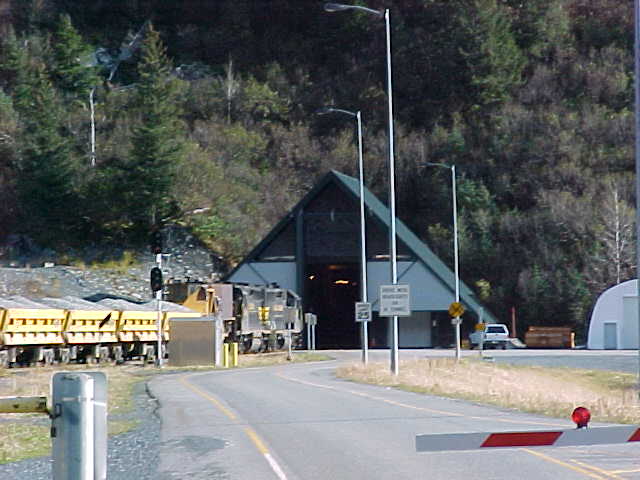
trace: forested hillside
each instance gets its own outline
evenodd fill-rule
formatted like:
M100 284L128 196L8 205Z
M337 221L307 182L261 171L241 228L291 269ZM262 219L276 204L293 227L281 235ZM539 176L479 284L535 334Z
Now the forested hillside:
M382 199L388 198L384 21L360 11L326 13L318 0L175 0L0 0L0 235L22 232L40 244L57 250L89 244L145 243L150 230L170 221L185 224L230 261L240 259L329 168L357 176L354 128L349 117L313 114L322 105L363 112L366 184ZM633 1L623 0L369 0L367 7L391 11L398 215L448 263L452 263L451 187L448 170L421 167L426 161L457 165L461 276L504 322L515 306L519 325L573 325L581 334L595 298L604 288L635 276L634 222Z

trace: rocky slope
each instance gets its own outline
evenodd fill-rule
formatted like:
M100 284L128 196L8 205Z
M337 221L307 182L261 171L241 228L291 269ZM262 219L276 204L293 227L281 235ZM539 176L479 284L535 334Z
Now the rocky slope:
M61 297L66 296L85 297L100 293L117 295L145 301L150 300L152 296L149 285L149 270L156 265L155 255L147 251L119 251L108 252L116 261L91 264L89 257L102 255L106 252L95 251L87 255L88 260L85 266L60 265L55 261L60 257L52 252L39 250L32 248L22 249L20 256L5 260L5 267L0 268L0 297L19 295L34 299L45 297ZM172 278L183 279L218 280L226 269L224 262L214 253L205 247L187 231L178 227L163 229L164 251L162 268L165 281ZM129 261L118 260L126 257Z

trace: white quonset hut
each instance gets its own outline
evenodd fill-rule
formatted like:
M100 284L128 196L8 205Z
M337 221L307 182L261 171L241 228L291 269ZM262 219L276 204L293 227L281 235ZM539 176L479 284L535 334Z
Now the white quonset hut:
M291 210L224 280L257 284L274 283L297 292L303 299L304 311L316 313L318 319L316 345L320 348L358 348L360 344L359 328L354 319L354 303L360 300L360 202L358 180L332 170ZM455 298L455 277L452 271L413 233L401 221L396 220L398 284L409 284L412 316L399 318L399 346L405 348L453 345L453 328L447 310ZM373 319L369 328L369 342L372 347L388 347L391 335L388 318L379 318L379 286L392 284L389 257L390 210L365 188L366 222L366 244L368 300L372 303ZM461 337L465 339L480 316L488 323L497 321L480 303L472 291L461 281L460 298L466 310Z
M589 327L587 346L590 349L639 349L639 328L638 311L637 280L633 279L611 287L599 296L593 310Z

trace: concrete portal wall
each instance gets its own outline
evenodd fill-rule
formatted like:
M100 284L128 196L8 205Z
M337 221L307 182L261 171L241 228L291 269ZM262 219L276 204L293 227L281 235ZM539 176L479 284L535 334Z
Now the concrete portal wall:
M455 298L454 293L427 269L422 263L401 261L397 263L398 277L398 284L410 284L411 311L432 311L447 310L450 304ZM374 311L379 311L379 289L381 285L391 285L391 278L389 262L368 262L367 266L368 280L368 297Z
M424 311L414 311L410 317L399 317L398 322L399 337L398 342L399 348L428 348L432 347L431 328L431 313ZM393 340L390 337L389 346Z
M399 348L428 348L433 346L432 337L431 316L430 311L446 310L454 298L453 293L421 263L415 262L400 261L397 265L398 269L398 282L409 284L412 288L410 293L412 316L399 318ZM281 287L297 291L296 272L296 262L251 262L240 267L227 281L253 284L263 284L275 282ZM368 297L374 311L379 312L379 289L381 285L391 284L389 261L368 261L367 266L368 288Z
M259 285L275 282L282 288L298 292L296 277L296 262L253 262L243 265L226 280L233 282L238 282Z
M450 303L454 301L454 294L436 277L422 263L401 261L397 263L398 273L398 283L411 284L411 311L436 311L447 310ZM253 284L263 284L275 282L282 288L290 289L297 292L296 267L296 262L251 262L240 267L227 281ZM377 262L367 261L368 297L374 311L379 311L379 289L381 285L391 285L389 262Z

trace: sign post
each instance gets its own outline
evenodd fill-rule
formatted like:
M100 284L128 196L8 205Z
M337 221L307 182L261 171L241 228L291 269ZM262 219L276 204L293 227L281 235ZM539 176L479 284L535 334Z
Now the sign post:
M407 284L395 284L393 285L381 285L379 290L380 308L380 316L394 317L411 316L410 303L410 286ZM396 376L399 372L398 351L398 335L394 334L391 342L392 358L392 370Z
M317 316L312 313L305 313L305 321L307 325L307 350L315 350L315 327L317 323Z
M312 341L312 348L315 352L316 348L316 331L317 319L316 315L313 315L313 321L311 329Z
M451 324L455 326L456 344L456 360L459 361L461 356L460 347L461 342L460 333L460 326L462 322L460 317L464 314L465 310L464 306L460 302L456 300L449 305L448 312L452 318Z
M367 325L372 319L372 312L371 303L364 301L366 302L355 302L355 322L362 324L361 334L362 332L362 353L363 363L366 364L368 363L368 342Z

